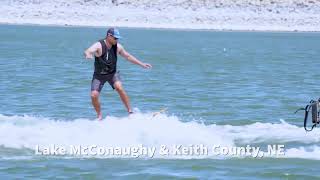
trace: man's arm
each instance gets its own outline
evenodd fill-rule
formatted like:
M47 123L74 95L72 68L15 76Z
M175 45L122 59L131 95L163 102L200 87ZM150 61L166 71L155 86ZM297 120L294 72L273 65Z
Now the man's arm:
M129 61L135 64L142 66L144 68L152 68L152 65L147 63L144 63L139 60L132 55L127 52L120 43L117 44L117 48L118 54L119 54L124 58Z
M101 49L101 44L98 42L97 42L90 47L84 51L84 55L86 59L93 59L93 57L94 55L98 57L99 55L99 49Z

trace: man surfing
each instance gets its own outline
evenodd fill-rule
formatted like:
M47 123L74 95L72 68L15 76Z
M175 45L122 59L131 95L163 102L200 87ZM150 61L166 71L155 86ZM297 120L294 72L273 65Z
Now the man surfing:
M102 120L101 106L99 100L99 96L102 89L105 83L108 82L112 88L117 91L129 114L133 113L130 105L129 98L124 89L121 82L119 71L117 71L117 56L118 54L127 60L142 67L148 69L153 67L150 64L142 62L127 52L124 48L118 41L121 37L118 29L114 28L110 28L107 32L105 39L100 40L84 51L84 55L86 59L91 59L95 58L94 67L94 72L91 84L91 96L92 104L97 114L97 119Z

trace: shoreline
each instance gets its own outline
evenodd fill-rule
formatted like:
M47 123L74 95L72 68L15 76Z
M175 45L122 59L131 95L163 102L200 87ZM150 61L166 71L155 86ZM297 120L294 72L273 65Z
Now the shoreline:
M158 30L179 31L193 31L214 32L230 32L259 33L264 33L262 32L271 33L316 33L314 34L320 33L320 28L319 31L307 31L293 30L295 31L289 30L248 30L228 29L204 29L198 28L200 29L193 28L195 29L185 28L180 28L160 27L154 27L134 26L115 26L109 25L111 26L105 25L107 26L91 25L74 25L64 24L66 25L60 24L44 24L24 23L8 23L0 22L0 27L1 25L16 26L29 26L50 27L59 27L64 28L62 27L71 28L96 28L105 29L109 27L114 27L128 29L145 29Z

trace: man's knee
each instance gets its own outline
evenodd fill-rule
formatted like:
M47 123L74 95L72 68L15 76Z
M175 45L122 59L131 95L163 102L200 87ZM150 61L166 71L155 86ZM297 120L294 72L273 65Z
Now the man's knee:
M91 98L93 99L97 99L99 96L99 92L97 91L91 91Z
M120 81L117 81L114 83L114 87L116 91L123 91L123 89L122 85Z

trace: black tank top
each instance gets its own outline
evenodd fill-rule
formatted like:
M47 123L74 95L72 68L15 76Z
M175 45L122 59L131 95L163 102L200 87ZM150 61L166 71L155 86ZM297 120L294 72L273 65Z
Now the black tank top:
M99 57L95 57L94 69L95 67L94 74L97 75L108 75L112 74L116 72L117 62L117 45L113 45L108 51L108 49L103 39L99 41L101 43L102 47L102 55Z

